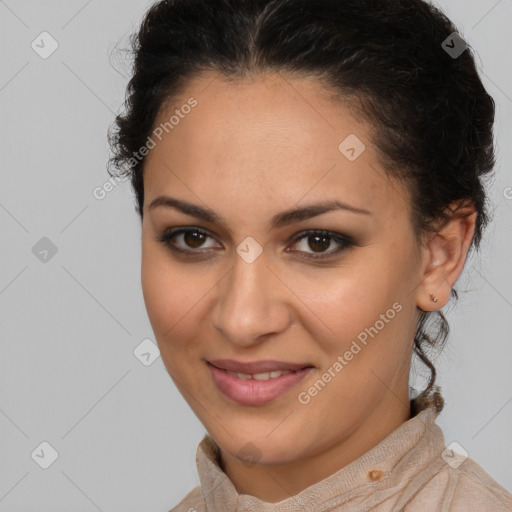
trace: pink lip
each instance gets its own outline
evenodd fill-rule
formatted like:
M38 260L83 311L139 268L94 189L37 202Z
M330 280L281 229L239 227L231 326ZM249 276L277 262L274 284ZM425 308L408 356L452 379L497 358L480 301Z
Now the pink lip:
M292 373L275 378L266 380L260 380L252 379L244 380L230 374L224 369L217 368L208 362L208 367L212 376L212 378L218 388L225 396L238 403L244 405L260 405L272 401L292 388L296 385L308 374L312 367L302 368ZM248 371L238 373L263 373L263 371Z

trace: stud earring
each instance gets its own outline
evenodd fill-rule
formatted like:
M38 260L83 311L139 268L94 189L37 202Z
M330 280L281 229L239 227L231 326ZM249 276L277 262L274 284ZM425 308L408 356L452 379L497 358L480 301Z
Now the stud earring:
M434 294L430 293L430 297L433 302L436 303L438 302L438 298L433 295Z

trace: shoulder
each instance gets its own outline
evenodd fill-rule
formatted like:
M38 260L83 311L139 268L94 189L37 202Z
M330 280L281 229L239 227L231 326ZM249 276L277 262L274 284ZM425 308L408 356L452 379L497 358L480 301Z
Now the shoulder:
M204 500L199 486L188 493L179 504L173 508L168 512L205 512Z
M499 484L478 464L473 460L468 458L456 469L448 467L447 471L452 472L454 481L453 490L453 494L450 511L465 510L470 506L472 510L487 511L512 511L512 495L503 487Z
M436 510L447 512L467 512L471 511L488 512L512 512L512 495L492 478L485 470L469 457L456 467L445 464L438 466L404 510L411 511L420 510L423 505L436 503Z

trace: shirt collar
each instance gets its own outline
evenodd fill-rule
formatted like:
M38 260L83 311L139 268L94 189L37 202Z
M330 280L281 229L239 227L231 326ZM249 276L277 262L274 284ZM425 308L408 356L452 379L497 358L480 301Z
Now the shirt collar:
M407 468L409 479L411 465L420 468L426 464L429 459L440 454L444 448L444 437L442 431L435 423L438 412L433 402L419 403L411 400L411 410L418 411L416 415L401 425L370 450L346 466L323 480L312 485L296 495L276 503L264 502L257 498L246 494L239 494L231 481L219 464L219 449L212 437L207 433L197 448L196 461L202 492L208 512L216 512L220 510L227 512L286 512L294 510L316 510L321 508L321 504L354 490L359 487L381 480L383 476L390 472L400 472L402 468Z

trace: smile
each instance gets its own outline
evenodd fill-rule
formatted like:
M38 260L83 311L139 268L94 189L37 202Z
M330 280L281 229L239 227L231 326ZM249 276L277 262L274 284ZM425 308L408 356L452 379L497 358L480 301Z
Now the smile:
M284 371L278 370L275 371L251 374L227 371L227 373L236 377L243 380L255 379L258 380L265 380L274 379L283 375L289 374L294 372L287 370Z
M306 377L313 368L312 366L304 367L293 370L275 370L263 372L253 373L238 372L217 367L208 361L207 365L214 383L223 396L238 404L245 405L260 405L269 403L288 392Z

